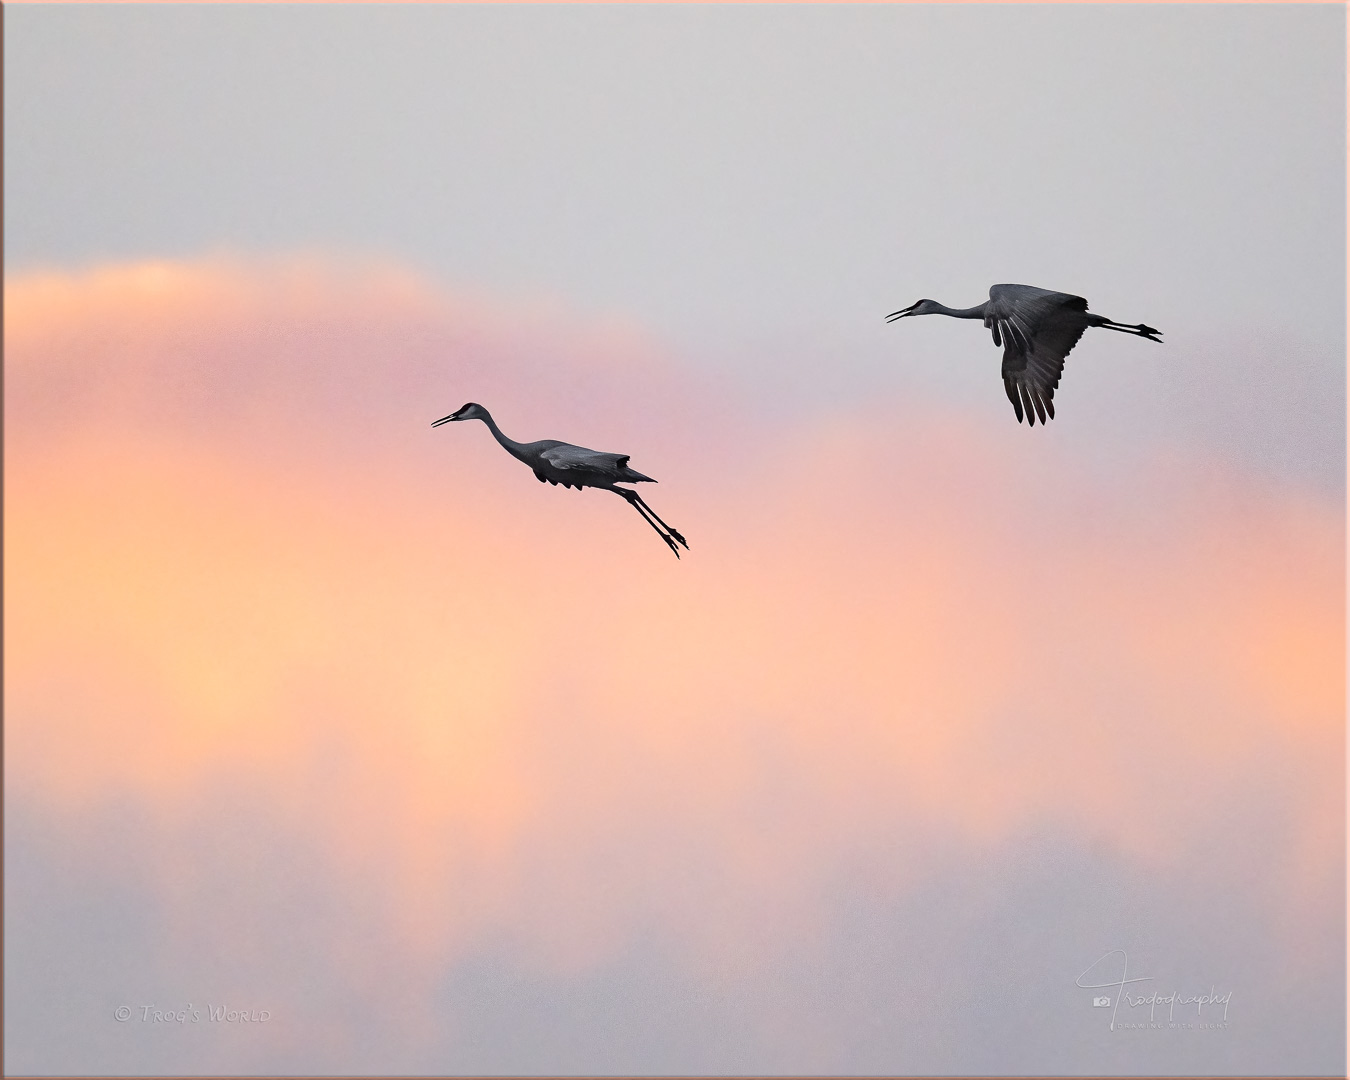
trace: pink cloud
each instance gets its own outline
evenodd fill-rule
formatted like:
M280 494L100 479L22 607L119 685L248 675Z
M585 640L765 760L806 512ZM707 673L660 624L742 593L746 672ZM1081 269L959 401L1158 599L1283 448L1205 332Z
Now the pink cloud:
M991 845L1046 817L1146 863L1173 864L1190 856L1188 822L1209 823L1277 758L1306 835L1332 836L1341 812L1338 778L1315 765L1338 740L1344 710L1343 527L1338 507L1189 460L1159 461L1147 476L1101 482L1014 427L990 431L964 416L890 402L793 426L730 422L731 390L683 382L677 362L633 328L549 307L462 296L397 268L310 260L109 266L81 275L23 276L6 284L8 777L16 792L73 809L128 791L170 820L220 777L247 776L268 790L307 841L352 879L380 883L400 950L430 966L503 926L522 936L543 968L567 972L598 961L650 919L693 941L692 964L771 955L811 935L814 894L841 859L870 850L897 829ZM432 431L429 421L474 398L520 438L561 437L623 452L662 481L649 498L691 541L679 563L617 497L541 487L476 424ZM1279 867L1291 907L1324 851L1314 844ZM923 866L880 870L880 887L902 891ZM651 838L637 864L606 858L637 835Z

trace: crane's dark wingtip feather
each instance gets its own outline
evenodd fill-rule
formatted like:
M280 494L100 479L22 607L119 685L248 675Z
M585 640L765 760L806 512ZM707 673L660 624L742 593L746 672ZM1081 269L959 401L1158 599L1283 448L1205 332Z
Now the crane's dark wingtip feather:
M1025 384L1018 384L1029 426L1034 427L1036 422L1035 409L1030 388Z
M1037 388L1033 386L1024 386L1024 392L1029 399L1029 406L1028 410L1029 414L1033 411L1039 418L1042 423L1046 421L1042 402Z

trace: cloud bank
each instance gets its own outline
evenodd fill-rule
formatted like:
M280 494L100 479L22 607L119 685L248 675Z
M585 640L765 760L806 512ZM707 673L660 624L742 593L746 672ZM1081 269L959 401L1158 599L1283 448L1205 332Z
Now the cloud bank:
M910 399L771 420L753 402L774 391L697 376L623 318L574 314L547 298L494 298L435 284L400 266L316 257L123 265L15 278L6 284L6 781L13 807L11 918L33 919L34 943L11 962L11 1068L70 1069L785 1070L1218 1069L1263 1058L1274 1071L1332 1059L1343 1006L1344 527L1339 503L1198 457L1162 457L1126 473L1074 465L1021 428ZM1123 939L1178 981L1229 978L1251 1009L1225 1040L1121 1045L1071 984L1082 968ZM543 487L478 425L428 426L469 399L485 403L515 438L554 437L624 453L661 483L643 493L692 545L680 563L618 498ZM122 998L175 1001L186 994L228 996L279 1015L268 1027L208 1037L107 1020ZM1026 989L1062 1001L1073 1034L1022 1033L956 988L1009 950L1030 964ZM67 1013L50 1012L59 958L95 926L94 960ZM79 912L50 898L119 887L134 901ZM1208 911L1207 930L1156 910L1156 900ZM115 940L141 942L138 965L113 963ZM1293 986L1318 987L1316 1003L1277 1004ZM934 994L954 1024L923 1023Z

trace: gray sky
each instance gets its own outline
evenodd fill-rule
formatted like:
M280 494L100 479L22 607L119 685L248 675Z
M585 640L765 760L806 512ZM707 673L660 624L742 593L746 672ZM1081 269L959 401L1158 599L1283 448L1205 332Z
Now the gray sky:
M1070 361L1061 398L1061 436L1084 456L1179 439L1336 492L1341 487L1344 431L1344 14L1338 6L768 7L18 7L7 10L6 255L11 269L132 257L308 249L384 253L446 279L511 296L554 295L584 310L620 314L650 329L689 363L748 373L776 409L850 402L861 395L925 392L1006 412L996 377L997 352L972 328L928 320L887 328L880 316L923 295L969 306L995 281L1022 282L1079 293L1110 317L1164 328L1166 351L1131 340L1089 341Z
M1343 87L1338 8L1214 7L727 7L108 7L18 7L11 11L7 254L14 266L236 247L344 246L385 251L471 282L563 292L585 305L622 309L665 329L761 334L761 327L822 328L920 291L972 293L997 280L1047 280L1146 308L1175 328L1237 321L1269 306L1275 289L1315 342L1335 338L1343 233L1327 215L1341 200Z
M31 331L7 381L8 468L36 569L100 585L103 564L38 565L81 527L119 559L131 604L46 604L47 579L16 564L60 668L11 671L7 695L7 1068L26 1071L1327 1072L1344 1067L1344 834L1319 811L1343 792L1343 749L1317 678L1343 621L1324 614L1342 572L1345 454L1345 8L1320 6L8 6L5 11L7 273L217 254L378 256L513 310L556 299L568 336L498 326L335 292L308 309L280 276L275 307L249 300L277 323L240 328L195 308L161 335L95 310L65 337ZM514 414L630 427L695 548L679 566L631 563L614 590L511 561L537 537L589 558L610 524L588 500L529 503L494 478L502 456L478 429L429 445L424 421L461 403L429 396L473 378ZM999 281L1079 292L1103 315L1163 328L1166 345L1095 332L1070 356L1051 426L1017 429L998 377L999 353L979 326L934 317L885 326L884 314L923 297L970 306ZM533 802L501 880L413 795L443 788L417 709L481 678L530 697L520 716L488 713L483 742ZM1111 947L1167 990L1214 980L1241 993L1242 1020L1224 1033L1110 1035L1073 977ZM80 723L112 762L176 741L240 731L297 758L228 759L180 804L137 789L62 799L41 787L44 763L98 758ZM286 1009L285 1022L243 1033L111 1024L115 1004L221 993ZM611 319L636 328L661 362L612 370L578 358ZM354 863L322 845L349 824L402 840ZM541 959L575 925L595 932L597 962ZM98 496L105 451L107 491L145 500L102 517L64 508ZM632 683L614 683L591 639L633 647ZM159 466L183 453L183 490L155 496ZM397 935L406 905L444 954ZM516 647L553 618L587 627ZM116 620L142 598L152 632ZM588 417L578 387L614 392ZM1016 687L990 707L970 688ZM216 529L198 489L225 503ZM731 943L698 938L705 916ZM815 479L795 490L782 460Z

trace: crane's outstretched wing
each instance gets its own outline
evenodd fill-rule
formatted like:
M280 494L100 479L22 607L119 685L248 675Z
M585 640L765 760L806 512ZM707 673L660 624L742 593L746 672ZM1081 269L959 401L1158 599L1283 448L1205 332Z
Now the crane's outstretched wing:
M990 302L986 310L986 323L992 331L994 342L1004 348L1002 371L1006 392L1020 423L1024 418L1033 426L1038 416L1043 424L1054 416L1053 395L1062 374L1065 358L1078 342L1093 317L1086 314L1088 301L1081 297L1019 285L995 285L990 290Z
M630 455L599 452L570 444L560 443L542 451L539 456L548 467L561 475L555 482L567 483L566 476L575 477L572 482L580 486L585 482L653 482L650 478L627 467ZM552 479L541 475L540 479Z

